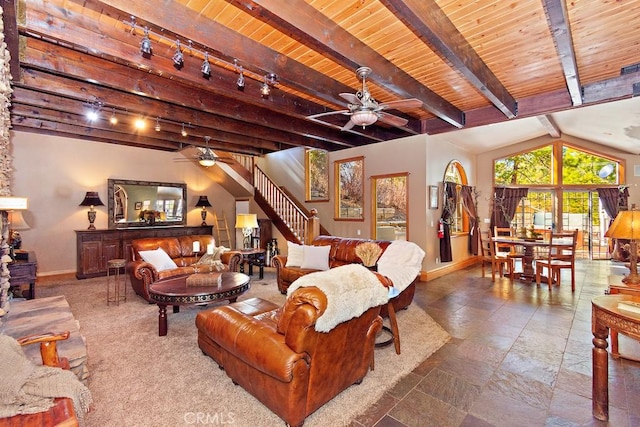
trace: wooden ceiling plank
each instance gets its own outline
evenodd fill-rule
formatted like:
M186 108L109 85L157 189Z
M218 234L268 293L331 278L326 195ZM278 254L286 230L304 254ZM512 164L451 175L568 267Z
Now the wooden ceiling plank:
M579 106L583 103L581 87L573 44L572 36L567 13L566 4L564 0L543 0L543 4L552 36L554 40L568 89L572 100L573 106Z
M10 55L10 72L14 81L18 81L20 79L19 56L19 40L16 5L15 0L2 0L1 6L2 8L3 33L5 42Z
M454 67L479 91L509 118L515 118L517 114L517 102L509 92L460 33L434 0L380 0L388 8L423 41Z
M302 0L225 0L282 32L290 35L301 43L319 52L347 68L354 70L362 65L376 64L370 79L390 92L404 98L417 98L423 101L426 110L457 127L464 127L464 115L460 110L401 70L369 47Z

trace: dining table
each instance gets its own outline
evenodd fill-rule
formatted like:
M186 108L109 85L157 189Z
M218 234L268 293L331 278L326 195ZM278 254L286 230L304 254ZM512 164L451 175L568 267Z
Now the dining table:
M535 258L535 253L534 249L537 247L549 247L549 240L541 238L537 239L533 239L510 236L497 236L490 239L494 242L504 244L515 247L523 247L524 251L523 262L523 271L519 274L519 279L527 281L536 281L535 272L533 266L533 262Z

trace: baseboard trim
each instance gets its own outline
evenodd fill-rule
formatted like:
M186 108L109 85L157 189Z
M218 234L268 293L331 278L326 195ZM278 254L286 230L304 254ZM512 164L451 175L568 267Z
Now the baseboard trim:
M474 265L478 263L479 257L470 257L466 259L458 262L447 263L441 267L431 270L427 272L421 272L420 277L420 281L427 282L433 280L451 273Z

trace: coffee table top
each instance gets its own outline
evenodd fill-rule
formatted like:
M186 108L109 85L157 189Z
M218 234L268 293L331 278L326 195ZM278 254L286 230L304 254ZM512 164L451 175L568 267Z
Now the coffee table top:
M187 286L186 281L188 275L174 277L158 281L149 286L149 292L150 297L154 302L164 304L177 305L198 304L234 298L249 290L250 286L250 277L242 273L232 272L223 272L220 287L216 284L201 286Z

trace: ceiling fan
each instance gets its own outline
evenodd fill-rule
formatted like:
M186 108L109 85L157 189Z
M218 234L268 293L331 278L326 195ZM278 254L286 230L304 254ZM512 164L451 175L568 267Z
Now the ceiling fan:
M221 157L215 154L208 145L211 138L210 136L204 136L205 142L205 147L195 147L198 151L195 156L190 158L178 159L174 159L177 161L191 161L194 157L201 166L208 167L214 166L216 162L227 163L232 163L233 159Z
M374 124L378 120L389 125L397 127L405 126L409 121L405 119L383 111L390 108L396 109L401 108L418 108L422 106L422 101L414 98L380 103L373 98L368 90L366 83L366 79L372 72L371 67L361 66L356 71L356 76L362 80L362 89L353 94L348 92L338 94L348 102L348 110L341 110L317 114L307 117L313 119L324 116L336 114L341 114L350 116L349 120L340 130L348 130L357 125L364 127Z

